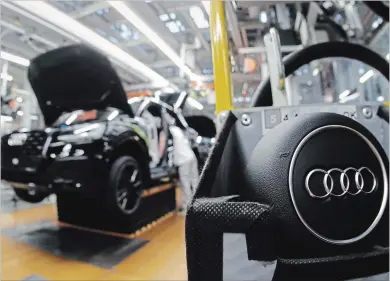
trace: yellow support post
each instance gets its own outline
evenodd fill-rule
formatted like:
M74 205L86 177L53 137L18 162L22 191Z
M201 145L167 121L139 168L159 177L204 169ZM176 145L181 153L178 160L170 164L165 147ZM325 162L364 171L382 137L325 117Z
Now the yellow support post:
M216 95L216 114L218 115L221 111L233 109L232 98L231 69L228 44L224 4L222 0L212 0L210 10L210 23L211 41L213 62L214 84Z

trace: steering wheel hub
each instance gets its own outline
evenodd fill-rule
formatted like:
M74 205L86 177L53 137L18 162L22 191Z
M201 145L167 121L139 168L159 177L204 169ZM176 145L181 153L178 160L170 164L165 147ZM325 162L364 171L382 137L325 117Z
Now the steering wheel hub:
M378 151L373 143L359 131L343 125L327 125L315 129L306 135L299 143L294 151L289 169L289 191L295 211L301 221L309 231L317 237L326 242L340 245L354 243L366 237L376 226L382 217L386 207L388 195L388 182L385 165Z

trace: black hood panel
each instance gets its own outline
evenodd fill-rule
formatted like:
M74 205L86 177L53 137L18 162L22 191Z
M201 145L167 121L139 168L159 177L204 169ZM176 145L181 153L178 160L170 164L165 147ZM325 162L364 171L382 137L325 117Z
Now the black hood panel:
M133 115L120 80L107 57L87 46L78 44L59 48L40 55L31 61L28 71L28 78L35 93L40 107L44 117L46 125L51 125L63 112L67 112L79 109L89 110L90 109L103 109L109 106L117 108L132 116Z

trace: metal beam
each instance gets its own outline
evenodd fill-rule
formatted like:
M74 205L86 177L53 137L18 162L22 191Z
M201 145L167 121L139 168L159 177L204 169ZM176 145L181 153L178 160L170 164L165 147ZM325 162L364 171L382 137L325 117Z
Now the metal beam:
M50 29L67 38L75 42L80 42L80 40L74 36L66 32L62 29L46 21L41 18L34 15L30 12L23 9L18 6L19 4L13 2L7 1L2 1L1 4L17 13L21 14L29 19L34 21Z
M149 67L157 69L160 68L162 68L174 66L176 65L170 60L161 60L163 61L158 61L148 65Z
M0 43L2 39L7 35L13 32L11 29L5 28L6 29L2 29L0 33Z
M236 49L244 47L244 43L242 39L240 30L238 27L239 23L238 22L237 16L234 10L232 2L228 1L227 1L225 5L228 28L228 30L229 30L234 43Z
M128 72L129 72L146 77L159 83L166 84L167 80L156 72L149 68L141 62L107 40L92 31L87 27L54 8L49 4L42 1L12 1L14 2L1 3L11 9L22 14L31 19L71 39L73 38L75 42L80 42L85 40L84 35L89 34L93 40L87 40L86 43L90 44L99 49L110 57L115 57L114 61ZM37 7L43 7L46 11L41 13ZM70 26L61 24L63 22L71 23ZM59 15L59 19L57 21L55 15ZM111 49L116 51L107 52ZM101 46L100 43L104 43L105 44ZM137 70L137 65L139 66Z
M198 37L202 45L207 51L210 55L211 54L211 50L210 45L206 40L203 35L200 29L197 27L189 13L188 9L187 11L183 12L182 14L187 22L194 31L196 36Z
M25 48L26 46L26 44L20 44L20 42L13 42L9 40L2 40L1 42L1 46L4 47L6 47L11 52L16 53L16 52L22 56L27 57L25 58L29 59L36 56L37 54L37 52L33 51L30 47L29 49Z
M3 20L0 20L0 25L4 27L8 28L22 35L26 35L33 39L37 41L53 48L56 48L60 45L56 43L42 37L34 33L28 34L26 30L11 23L7 22Z
M87 6L80 10L70 13L70 16L74 18L75 19L79 19L89 15L92 14L98 10L103 9L108 7L110 5L105 1L99 1Z
M255 47L241 48L237 51L241 54L251 54L260 53L264 53L266 52L266 48L262 46L258 46L260 47ZM299 50L303 48L302 45L283 45L285 46L281 46L281 51L284 52L291 52Z
M171 48L175 50L179 50L179 44L177 40L173 34L165 27L163 23L158 17L154 11L148 3L136 1L126 1L126 5L135 13L145 22L147 22L149 26L153 27L155 33L157 33Z
M247 33L245 28L243 27L240 28L241 31L243 42L244 47L248 47L249 45Z
M139 39L137 40L127 41L120 44L118 45L121 47L135 47L141 44L146 43L152 43L146 38L142 36L144 35L140 34L141 35Z
M135 91L146 90L161 89L161 87L156 87L155 85L147 83L143 83L145 84L139 84L126 86L125 84L124 90L127 92ZM183 84L183 79L180 78L180 77L176 77L173 79L169 79L170 82L174 84ZM181 89L176 86L175 85L173 86L169 86L171 87L175 90L178 91Z
M261 81L261 74L259 73L241 73L237 72L235 73L231 73L231 77L234 82L240 82L257 81ZM214 75L205 75L200 77L203 82L210 82L214 81Z
M378 40L380 40L384 34L389 32L389 23L384 23L386 24L383 24L379 31L375 34L371 40L368 45L371 47L375 46L377 44Z
M267 26L265 24L261 23L254 22L250 22L248 23L239 23L239 27L242 29L263 29Z
M261 74L259 73L252 73L248 74L242 73L233 73L232 72L231 77L234 82L239 82L239 83L251 81L249 82L261 82ZM151 84L147 83L143 83L143 84L132 85L125 88L126 91L134 91L148 89L158 89ZM170 79L169 79L171 83L178 84L184 84L187 82L178 76L177 76ZM214 76L212 75L203 75L205 76L200 76L200 79L204 82L213 82L214 80Z

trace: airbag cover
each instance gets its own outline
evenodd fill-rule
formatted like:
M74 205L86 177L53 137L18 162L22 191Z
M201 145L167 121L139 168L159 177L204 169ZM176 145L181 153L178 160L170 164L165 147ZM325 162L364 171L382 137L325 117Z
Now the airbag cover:
M276 240L277 256L289 258L301 258L336 255L348 252L359 252L377 244L388 245L388 212L387 208L388 192L388 162L387 157L377 140L365 127L349 118L334 113L320 113L295 118L276 127L265 135L258 143L247 166L245 174L246 188L242 191L244 200L254 200L271 206L277 222Z

